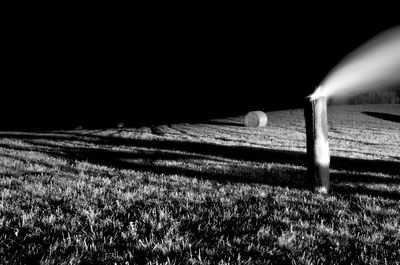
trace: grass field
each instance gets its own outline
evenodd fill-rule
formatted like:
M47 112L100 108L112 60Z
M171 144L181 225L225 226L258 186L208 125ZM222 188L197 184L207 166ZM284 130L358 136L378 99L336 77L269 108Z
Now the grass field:
M302 109L268 112L269 124L264 128L243 128L240 116L191 124L170 124L151 127L41 132L0 132L0 263L57 264L316 264L336 263L355 264L400 264L400 105L329 106L332 192L327 195L314 194L306 188L305 129Z

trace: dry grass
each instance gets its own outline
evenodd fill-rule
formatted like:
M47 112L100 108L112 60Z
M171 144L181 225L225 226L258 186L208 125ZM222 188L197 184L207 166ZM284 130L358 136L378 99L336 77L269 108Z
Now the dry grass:
M132 264L306 264L339 263L396 264L400 258L400 124L396 119L400 114L400 105L356 105L329 107L330 143L332 154L332 192L325 196L311 193L305 187L305 130L302 110L268 112L269 126L261 128L246 128L241 124L242 116L193 124L176 124L130 129L114 129L94 131L69 131L34 133L2 132L0 143L0 263L85 264L108 264L128 262Z

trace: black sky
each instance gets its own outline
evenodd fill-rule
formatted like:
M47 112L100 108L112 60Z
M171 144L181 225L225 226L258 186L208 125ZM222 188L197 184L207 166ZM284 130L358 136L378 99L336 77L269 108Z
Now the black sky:
M355 8L327 6L295 6L285 3L280 6L247 6L153 5L124 6L100 1L82 4L33 4L27 1L17 1L15 6L10 12L5 40L7 47L4 51L5 78L3 84L2 108L7 123L22 123L31 126L38 124L89 124L114 125L121 121L135 126L146 121L152 123L207 118L239 114L256 109L269 110L300 107L303 98L315 88L327 72L346 54L381 31L399 24L399 16L390 7L365 6Z

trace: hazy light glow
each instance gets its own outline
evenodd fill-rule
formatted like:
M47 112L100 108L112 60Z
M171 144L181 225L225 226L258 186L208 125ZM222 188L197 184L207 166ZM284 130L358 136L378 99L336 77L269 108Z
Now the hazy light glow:
M338 97L351 96L367 92L372 90L383 89L400 84L400 27L396 27L381 33L351 53L340 62L325 78L312 96L317 97L324 95L328 97Z
M317 86L317 88L312 95L309 96L311 100L315 100L321 97L326 97L326 93L325 95L324 91L320 85L318 88Z

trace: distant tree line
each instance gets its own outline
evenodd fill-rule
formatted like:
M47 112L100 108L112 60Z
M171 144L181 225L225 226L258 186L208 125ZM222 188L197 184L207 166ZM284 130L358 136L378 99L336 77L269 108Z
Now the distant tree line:
M330 102L334 105L346 105L369 104L400 104L400 87L397 88L388 90L378 91L366 93L351 97L347 98L335 99Z

